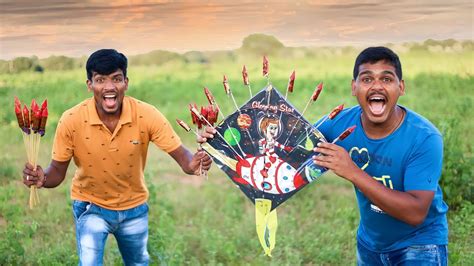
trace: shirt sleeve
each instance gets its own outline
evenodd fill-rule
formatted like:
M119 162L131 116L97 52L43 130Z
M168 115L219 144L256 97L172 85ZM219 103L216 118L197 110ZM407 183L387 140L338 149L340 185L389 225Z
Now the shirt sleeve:
M322 133L325 138L330 142L332 141L331 136L331 124L334 122L328 119L320 125L317 129L318 131ZM314 122L313 127L317 126L319 123L327 117L327 115L326 115L321 118L315 123Z
M442 169L443 147L442 137L437 134L433 134L425 139L413 152L408 160L408 164L405 171L404 178L404 185L405 191L416 190L421 190L436 191L441 174Z
M168 153L173 151L179 147L182 143L179 137L176 133L172 127L169 122L163 114L155 108L154 108L153 114L151 125L149 125L149 129L150 139L157 147Z
M72 158L74 154L73 137L72 130L69 124L70 124L66 116L63 114L59 121L55 134L53 145L52 154L52 159L56 161L63 162L68 161Z

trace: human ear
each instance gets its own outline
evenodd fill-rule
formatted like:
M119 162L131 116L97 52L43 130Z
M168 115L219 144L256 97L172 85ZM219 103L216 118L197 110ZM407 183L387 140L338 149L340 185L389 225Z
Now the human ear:
M88 91L89 92L93 91L92 90L92 81L88 79L87 81L86 79L86 83Z
M400 96L405 95L405 85L404 80L401 80L399 85L400 89Z
M356 88L356 81L354 80L352 80L351 85L352 96L356 96L355 92Z

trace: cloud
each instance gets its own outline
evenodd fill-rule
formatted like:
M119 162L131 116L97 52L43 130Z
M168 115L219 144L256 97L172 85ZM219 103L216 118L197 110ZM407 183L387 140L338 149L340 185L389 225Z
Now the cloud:
M88 54L94 49L101 47L119 47L129 53L135 54L157 49L164 49L182 52L190 50L208 50L236 48L240 46L243 38L252 33L258 32L274 35L289 46L362 43L370 41L385 42L395 42L417 40L428 38L472 38L472 19L473 5L472 1L457 0L449 1L433 0L407 1L376 0L354 1L348 0L288 1L194 1L190 0L172 1L123 0L106 2L97 0L81 1L47 0L43 1L23 0L18 1L2 0L0 6L2 10L0 34L0 58L9 58L22 54L26 55L55 53L60 51L73 56Z

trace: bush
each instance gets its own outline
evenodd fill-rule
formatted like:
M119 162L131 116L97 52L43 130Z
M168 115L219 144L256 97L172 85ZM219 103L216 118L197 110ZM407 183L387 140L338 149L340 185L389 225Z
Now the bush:
M42 64L46 70L70 70L75 68L75 59L73 58L68 57L64 56L51 56L47 58L42 60L41 59Z
M33 57L17 57L10 61L2 61L0 64L0 74L3 73L18 73L28 71L32 71L41 72L44 70L43 69L40 65L36 56L31 56Z
M471 178L474 174L473 168L474 160L471 153L464 150L469 147L462 146L466 141L463 137L460 118L462 116L457 116L446 119L440 123L439 128L443 135L444 139L444 163L442 177L440 181L440 184L443 189L445 199L451 209L456 210L460 208L466 201L470 202L474 202L473 188L474 188ZM468 107L460 107L464 109Z
M161 50L157 50L144 54L132 56L129 57L130 66L135 65L144 65L148 66L153 65L161 65L166 63L170 61L181 61L184 59L183 58L180 54L172 52Z
M252 53L256 55L270 55L275 54L281 50L284 46L279 40L272 36L267 35L263 34L252 34L247 37L243 40L243 44L241 48L242 51Z
M191 51L184 54L183 55L184 58L186 63L198 63L202 64L210 62L206 55L202 52L198 51Z

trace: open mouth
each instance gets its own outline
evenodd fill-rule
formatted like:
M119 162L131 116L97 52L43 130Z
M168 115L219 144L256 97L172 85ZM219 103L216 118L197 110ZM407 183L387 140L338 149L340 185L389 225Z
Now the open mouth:
M103 99L104 103L107 108L112 108L116 106L117 100L117 94L113 93L107 93L109 94L104 94Z
M373 115L377 115L375 116L382 115L384 112L387 100L385 96L384 95L376 94L377 95L372 95L368 97L368 106Z

